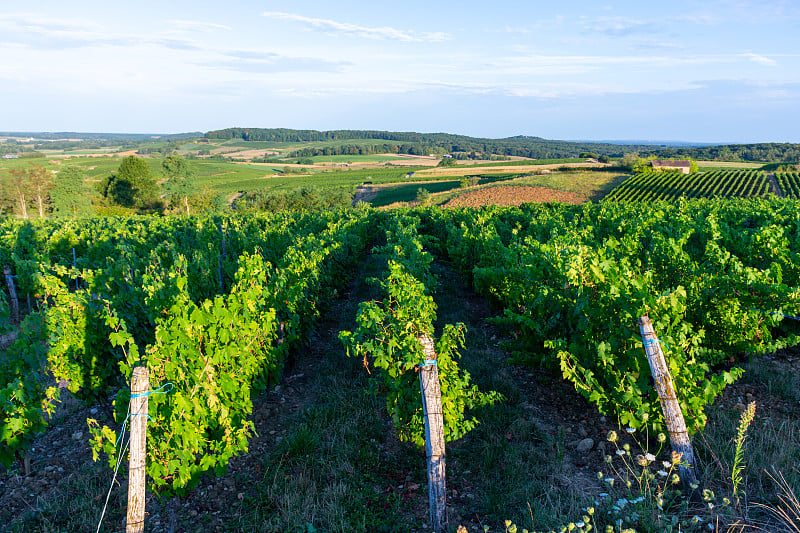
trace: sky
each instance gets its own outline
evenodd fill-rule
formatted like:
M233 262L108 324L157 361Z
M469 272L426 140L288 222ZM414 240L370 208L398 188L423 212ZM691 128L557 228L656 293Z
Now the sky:
M138 133L174 133L238 127L313 129L363 129L452 133L491 138L526 135L569 140L637 140L723 143L800 142L800 0L547 1L429 1L379 2L265 1L141 0L136 2L1 0L0 13L0 131L62 131Z

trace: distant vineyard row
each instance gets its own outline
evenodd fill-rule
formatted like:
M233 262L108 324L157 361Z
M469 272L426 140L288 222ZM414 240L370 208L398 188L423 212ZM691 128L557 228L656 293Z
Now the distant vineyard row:
M800 173L796 172L787 172L785 173L776 173L776 179L782 192L785 197L794 198L800 198Z
M770 191L770 184L764 172L757 170L722 170L685 174L678 170L672 171L652 171L636 174L624 182L606 197L606 201L654 201L658 200L673 201L679 198L736 197L745 198L766 196ZM785 196L798 197L785 192ZM781 185L781 190L787 190Z

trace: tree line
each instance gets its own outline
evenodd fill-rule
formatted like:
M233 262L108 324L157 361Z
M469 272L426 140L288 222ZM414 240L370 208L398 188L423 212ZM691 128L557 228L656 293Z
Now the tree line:
M334 130L330 131L300 130L281 128L228 128L206 132L205 138L231 140L285 142L315 142L361 140L383 140L403 143L408 151L413 144L419 154L466 153L492 154L503 156L516 156L540 159L551 159L579 157L582 151L614 158L632 152L651 155L658 158L681 159L780 162L800 162L800 144L786 143L763 143L704 146L670 147L661 145L623 144L550 140L531 136L519 136L497 139L480 138L444 133L394 132L371 130ZM354 150L369 154L372 146L378 149L386 148L386 153L413 153L409 151L396 152L388 144L372 143L326 148L310 148L308 154L299 150L295 156L332 155L355 155Z
M162 160L161 175L155 176L144 159L132 155L123 158L117 171L106 177L94 186L94 195L86 183L84 172L80 167L69 165L54 171L39 164L0 171L0 215L14 215L26 219L37 217L42 218L50 216L86 216L94 214L120 215L134 213L177 213L196 214L221 207L215 192L198 188L194 171L183 157L171 154Z
M800 144L792 143L757 143L753 144L724 145L701 147L687 147L662 149L655 152L657 158L672 159L682 159L691 158L697 160L746 161L757 162L778 162L793 163L800 162Z
M441 133L394 132L370 130L335 130L331 131L299 130L280 128L228 128L206 132L205 138L227 140L240 139L245 141L278 142L318 142L364 140L377 140L394 141L405 145L407 150L416 150L418 154L469 153L493 154L503 156L517 156L541 159L551 159L577 157L581 152L593 152L616 158L629 151L654 150L653 146L547 140L539 137L521 136L499 139L477 138L461 135ZM363 150L369 150L369 146L377 143L356 144ZM354 150L346 146L331 147L332 150ZM315 155L350 155L345 152L341 154L312 154ZM398 148L389 148L386 153L392 153ZM313 155L309 153L295 156ZM396 153L412 153L408 151Z
M294 151L289 154L289 157L296 157L300 158L320 156L349 155L395 154L422 155L440 155L445 153L443 149L435 146L420 144L395 144L386 143L382 144L347 144L336 146L314 147L309 147Z

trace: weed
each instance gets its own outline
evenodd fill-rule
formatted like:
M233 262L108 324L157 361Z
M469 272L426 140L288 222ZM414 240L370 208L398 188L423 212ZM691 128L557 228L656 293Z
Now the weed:
M779 472L774 474L766 473L780 490L778 497L781 503L776 506L771 506L757 503L756 506L765 509L771 514L785 527L786 531L790 531L794 533L800 533L800 501L782 473Z
M739 489L742 482L742 472L744 468L744 443L747 435L747 431L755 415L756 402L751 402L741 416L739 424L737 428L737 435L735 441L735 451L733 467L731 473L732 491L738 506L739 502Z

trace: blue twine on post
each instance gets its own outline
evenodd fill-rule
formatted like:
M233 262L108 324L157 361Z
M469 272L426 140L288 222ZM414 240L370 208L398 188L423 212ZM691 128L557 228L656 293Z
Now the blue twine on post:
M149 396L153 394L166 394L170 392L174 389L174 383L168 382L157 389L144 393L132 394L130 397L131 399L140 397L144 397ZM170 387L168 389L164 390L166 387Z
M642 339L644 340L636 345L641 346L645 348L651 347L660 343L668 350L666 351L672 351L666 343L661 340L657 338L651 339Z
M174 383L169 382L156 389L143 393L131 394L130 399L149 396L153 394L166 394L174 389ZM117 440L114 447L117 448L124 434L127 423L131 416L138 416L145 415L145 413L130 413L130 403ZM148 418L150 421L154 421L154 419L147 413Z
M433 366L437 365L437 360L435 359L428 359L430 360L426 360L422 363L417 364L416 367L418 369L425 368L423 367Z
M127 422L130 416L129 409L126 414L125 418L123 421L122 427L118 437L115 443L115 449L118 448L120 441L123 437L125 433L125 428L127 424Z

